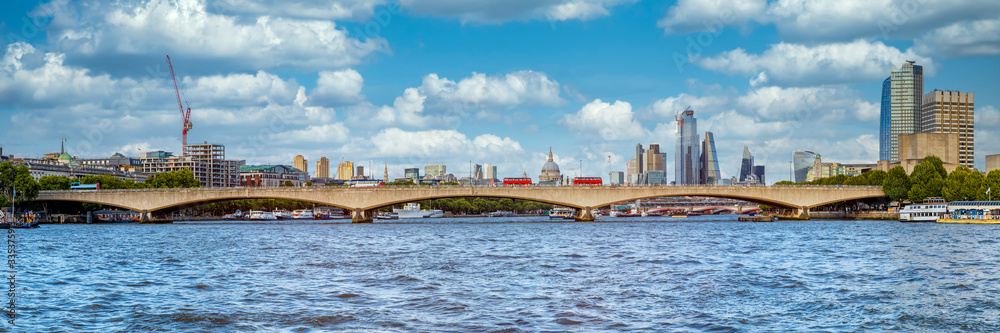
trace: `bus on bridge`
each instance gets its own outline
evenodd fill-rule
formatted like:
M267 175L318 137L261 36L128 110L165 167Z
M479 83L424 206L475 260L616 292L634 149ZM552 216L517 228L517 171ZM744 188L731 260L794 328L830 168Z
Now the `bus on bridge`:
M531 178L523 178L517 177L519 178L504 178L503 182L503 186L531 186L532 182Z
M573 180L573 186L603 186L603 181L601 177L575 177Z

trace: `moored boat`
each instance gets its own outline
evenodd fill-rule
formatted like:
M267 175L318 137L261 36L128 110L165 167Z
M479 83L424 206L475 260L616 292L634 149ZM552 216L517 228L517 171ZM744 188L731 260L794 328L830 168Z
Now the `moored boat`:
M549 219L574 219L575 217L574 215L575 211L574 209L566 208L554 208L549 211Z
M294 210L292 213L292 218L295 219L314 219L315 215L311 209L302 209L298 210Z
M942 198L928 198L921 204L914 204L908 205L899 211L899 217L901 222L934 222L947 216L949 204Z
M277 219L272 212L264 211L255 211L251 210L248 216L248 219L253 220L277 220Z

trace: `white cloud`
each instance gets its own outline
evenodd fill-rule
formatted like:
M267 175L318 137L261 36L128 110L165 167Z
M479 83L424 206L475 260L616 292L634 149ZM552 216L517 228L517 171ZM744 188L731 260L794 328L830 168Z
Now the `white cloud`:
M489 134L479 136L471 140L464 134L455 130L406 131L398 128L387 128L374 135L370 140L374 147L374 156L389 156L426 163L426 161L443 158L453 159L458 156L474 156L481 158L492 156L491 158L496 159L498 155L506 155L521 152L522 148L518 142L507 137L503 138Z
M338 0L314 1L292 0L277 2L258 0L209 0L207 7L211 10L225 14L229 13L262 16L276 16L318 19L362 19L371 17L375 6L385 4L386 0Z
M416 14L460 18L463 22L500 23L512 20L544 19L549 21L586 20L609 15L609 9L619 4L630 3L638 0L475 0L465 1L443 0L400 0L402 7Z
M773 45L761 54L750 54L741 48L725 52L715 57L693 58L692 62L704 68L732 75L740 75L747 76L765 74L773 84L785 86L848 83L882 80L889 75L890 70L906 60L913 60L925 67L925 76L933 76L936 67L931 59L915 53L911 50L903 52L877 41L871 42L857 40L853 42L808 46L799 44L781 43Z
M620 140L626 140L646 137L649 133L634 117L631 104L623 101L615 101L612 105L597 99L582 107L577 113L564 116L560 123L570 130L582 136L594 138L594 134L598 135L600 139L613 141Z
M200 105L229 106L264 105L270 102L285 104L289 104L293 102L301 86L293 79L287 81L274 74L259 70L256 74L240 74L218 75L195 78L185 77L182 81L182 88L188 100L193 101Z
M41 64L26 63L27 58L38 55L36 50L32 45L20 42L8 45L0 66L0 100L3 104L33 107L47 107L59 105L69 105L82 103L91 104L112 104L107 100L116 92L121 92L137 85L134 80L121 81L110 78L108 74L92 76L87 69L65 66L65 54L57 53L45 53Z
M169 54L187 58L210 59L225 59L219 64L249 69L281 67L301 67L313 69L336 68L358 64L371 53L388 49L385 40L380 38L370 38L364 42L348 37L348 33L331 21L294 19L281 17L261 16L251 20L241 21L236 18L208 12L205 3L200 0L151 0L143 3L125 2L68 3L52 13L52 23L48 28L48 42L67 53L93 57L112 54L123 55L156 55Z
M696 0L681 0L667 11L666 15L658 24L665 32L683 34L702 31L716 31L719 24L748 27L750 23L774 25L784 41L847 41L862 38L880 37L887 40L912 38L924 32L960 21L993 18L1000 12L1000 3L990 0L931 0L909 1L885 0L828 0L820 1L798 0L777 0L766 3L761 0L743 1Z
M337 71L320 71L316 87L310 95L309 99L312 104L341 105L358 102L364 99L362 91L364 80L360 73L352 69Z
M1000 19L959 22L930 32L922 36L915 41L914 49L921 53L939 55L952 58L978 56L988 56L1000 54Z
M342 143L347 141L350 137L348 128L342 123L330 123L332 124L315 125L309 126L303 129L292 130L275 135L275 138L281 140L282 143L290 144L317 143Z
M550 79L543 73L531 71L519 71L499 76L487 76L481 73L474 73L469 77L456 82L440 77L436 74L430 74L424 77L420 91L429 96L435 96L443 102L466 109L475 109L495 107L506 108L518 106L557 106L561 103L559 83Z

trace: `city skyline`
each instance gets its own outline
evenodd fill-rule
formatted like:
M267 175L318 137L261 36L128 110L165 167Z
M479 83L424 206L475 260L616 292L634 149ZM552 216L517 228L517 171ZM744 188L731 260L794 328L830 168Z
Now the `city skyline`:
M511 11L485 12L415 1L396 7L374 0L341 12L319 11L308 17L282 10L251 11L223 6L228 2L181 1L185 12L171 2L96 2L91 6L71 2L39 7L33 3L11 3L0 17L0 116L4 153L33 158L53 151L58 138L67 137L67 152L85 158L104 158L118 152L132 157L151 150L180 152L181 123L164 56L170 55L185 99L193 110L189 141L227 145L227 157L253 164L287 164L298 154L309 160L346 158L362 165L385 161L391 178L402 178L404 168L441 163L462 171L470 160L499 167L498 175L537 175L551 145L563 173L602 176L624 169L635 142L671 147L676 145L674 115L689 105L698 113L700 131L714 132L721 178L738 176L742 146L749 146L771 183L790 178L786 165L793 150L809 150L843 163L875 163L879 154L879 117L882 82L890 71L909 59L924 67L924 94L935 89L977 93L974 165L983 169L985 156L1000 152L998 97L988 93L997 89L999 45L993 37L1000 5L992 3L926 1L905 23L879 27L901 9L885 3L853 4L853 10L872 14L864 17L825 11L819 4L787 9L774 4L727 8L698 0L674 3L585 1L589 10L560 11L558 5L543 2L511 4ZM167 23L148 20L145 13L178 13ZM233 35L248 36L251 42L230 44ZM344 48L316 46L317 37ZM665 148L667 165L675 163L675 155ZM297 32L304 26L316 27L317 34ZM271 27L257 21L268 12ZM276 39L268 40L265 31L272 28ZM105 13L117 13L119 20L108 20ZM798 23L826 29L803 29Z

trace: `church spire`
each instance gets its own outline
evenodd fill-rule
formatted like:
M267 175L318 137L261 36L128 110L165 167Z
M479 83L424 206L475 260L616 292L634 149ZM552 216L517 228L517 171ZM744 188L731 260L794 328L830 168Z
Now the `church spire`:
M384 161L384 175L383 182L388 182L387 165L386 161L385 163Z
M550 148L549 154L548 156L548 160L549 162L553 162L553 156L551 146Z

